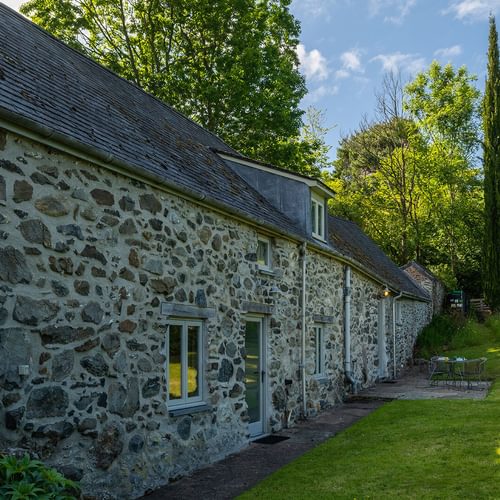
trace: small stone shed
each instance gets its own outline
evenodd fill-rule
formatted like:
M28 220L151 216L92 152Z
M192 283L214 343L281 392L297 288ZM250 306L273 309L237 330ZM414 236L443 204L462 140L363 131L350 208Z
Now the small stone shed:
M349 392L399 374L412 352L414 340L429 318L430 298L353 223L328 215L327 202L334 194L321 182L244 157L210 133L161 102L68 47L0 3L0 422L0 447L24 446L81 483L84 491L97 497L132 498L246 446L253 437L279 430L341 401Z

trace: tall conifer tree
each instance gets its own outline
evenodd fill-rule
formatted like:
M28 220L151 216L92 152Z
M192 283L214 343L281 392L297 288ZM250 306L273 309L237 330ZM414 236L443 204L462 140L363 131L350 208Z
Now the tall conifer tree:
M483 107L484 151L484 178L485 218L484 261L483 269L484 273L484 289L486 300L494 310L500 310L500 68L498 42L498 37L495 20L492 16L490 22L488 60L488 68Z

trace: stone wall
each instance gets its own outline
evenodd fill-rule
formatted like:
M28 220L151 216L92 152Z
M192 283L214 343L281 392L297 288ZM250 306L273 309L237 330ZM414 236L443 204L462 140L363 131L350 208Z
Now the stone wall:
M302 415L300 367L302 266L298 243L280 238L273 238L272 273L260 271L256 263L257 230L217 212L42 145L0 130L0 422L0 446L26 446L73 478L80 480L84 489L100 498L106 491L121 499L133 497L237 450L248 443L244 377L244 345L245 317L251 304L261 306L267 331L267 375L266 430L271 432L293 423ZM309 343L314 324L322 323L325 334L325 378L319 381L313 374L311 343L307 344L307 410L310 416L344 398L347 388L343 375L343 266L328 256L307 251L308 279L306 325ZM211 311L204 321L205 366L203 411L174 416L166 405L166 328L168 317L160 313L164 304L178 309ZM352 347L356 376L366 386L376 379L377 285L353 272ZM402 328L411 331L411 318Z

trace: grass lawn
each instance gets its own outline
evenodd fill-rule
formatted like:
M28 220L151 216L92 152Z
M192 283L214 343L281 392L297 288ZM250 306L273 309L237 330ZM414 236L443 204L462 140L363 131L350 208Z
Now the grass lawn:
M487 356L487 376L498 379L485 401L464 400L395 401L388 404L272 475L240 498L320 499L325 498L353 499L376 498L422 498L447 499L452 498L481 499L500 498L500 321L492 321L482 332L480 345L462 347L448 353L452 355L462 355L469 358Z

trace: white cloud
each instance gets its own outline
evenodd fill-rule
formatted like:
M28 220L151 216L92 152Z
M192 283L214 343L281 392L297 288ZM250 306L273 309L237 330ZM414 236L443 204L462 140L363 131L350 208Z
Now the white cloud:
M361 63L360 55L360 51L356 49L352 49L341 54L340 58L342 63L343 69L347 71L351 71L362 72L363 70Z
M398 52L390 54L380 54L371 59L371 61L379 61L382 65L382 70L388 72L400 72L414 74L424 69L426 65L425 59L417 54L405 54Z
M456 1L456 0L451 3L449 7L442 12L444 14L453 14L458 19L466 21L482 20L487 19L490 14L496 14L500 8L500 0L462 0Z
M390 10L390 15L386 15L384 18L384 22L389 22L395 24L401 24L406 16L410 13L411 9L417 4L417 0L369 0L369 11L371 16L375 16L379 15L384 11Z
M296 10L301 12L303 15L315 17L325 17L329 18L329 13L335 5L335 0L294 0L292 4L292 11Z
M298 44L297 49L297 54L299 61L301 70L306 77L307 78L313 80L323 80L327 78L329 73L326 60L319 50L315 49L308 52L303 44Z
M460 45L456 45L449 47L445 48L441 48L435 51L434 54L435 56L440 58L447 59L455 57L461 54L462 53L462 49Z
M335 95L339 92L339 87L336 85L327 86L329 85L322 85L307 94L304 98L304 103L314 104L319 101L323 98L328 96Z
M349 77L350 75L349 71L348 71L344 69L340 69L335 72L335 78L338 79L344 79Z

